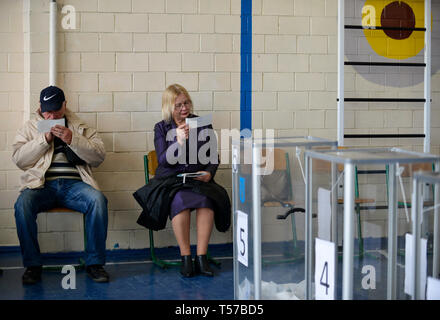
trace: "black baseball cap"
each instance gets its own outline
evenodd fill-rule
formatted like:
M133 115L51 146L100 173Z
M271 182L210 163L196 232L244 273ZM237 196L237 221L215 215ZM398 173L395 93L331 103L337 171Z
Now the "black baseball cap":
M62 106L65 100L64 91L59 88L55 86L49 86L41 91L40 95L41 111L42 112L55 111L59 110Z

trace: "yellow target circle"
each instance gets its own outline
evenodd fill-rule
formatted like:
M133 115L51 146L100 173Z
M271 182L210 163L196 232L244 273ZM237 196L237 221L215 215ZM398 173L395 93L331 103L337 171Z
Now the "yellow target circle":
M416 56L424 47L424 41L425 33L422 31L417 31L407 30L410 28L424 28L424 0L401 1L389 0L366 0L362 10L362 25L365 27L384 27L384 30L380 29L373 30L371 29L363 29L364 34L372 49L379 55L391 59L404 60ZM406 28L405 30L385 29L390 27L393 28Z

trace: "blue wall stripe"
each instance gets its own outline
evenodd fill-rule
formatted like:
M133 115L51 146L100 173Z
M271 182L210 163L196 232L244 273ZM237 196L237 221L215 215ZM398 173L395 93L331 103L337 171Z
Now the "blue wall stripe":
M252 0L241 0L241 48L240 52L241 60L240 87L240 130L247 129L252 130L252 104L251 106L252 98Z

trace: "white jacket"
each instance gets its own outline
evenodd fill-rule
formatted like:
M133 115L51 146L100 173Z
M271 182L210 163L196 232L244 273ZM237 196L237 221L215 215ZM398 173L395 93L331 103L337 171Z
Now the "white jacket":
M43 187L45 180L45 174L51 163L54 150L54 142L47 143L44 133L40 133L37 128L37 122L44 119L41 114L37 110L37 118L26 122L24 126L18 131L13 143L13 150L12 161L24 172L21 176L21 184L20 191L26 188L33 189ZM67 126L72 132L72 140L69 146L77 155L87 163L86 165L76 165L82 180L99 191L98 183L93 179L91 168L99 166L105 160L105 150L104 145L96 130L87 126L75 115L66 109L65 116L67 119Z

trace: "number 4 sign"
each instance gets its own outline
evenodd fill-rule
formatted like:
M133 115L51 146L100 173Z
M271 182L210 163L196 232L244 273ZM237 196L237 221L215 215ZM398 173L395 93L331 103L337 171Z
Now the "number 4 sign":
M315 300L335 300L335 243L327 241L316 238L315 247Z

